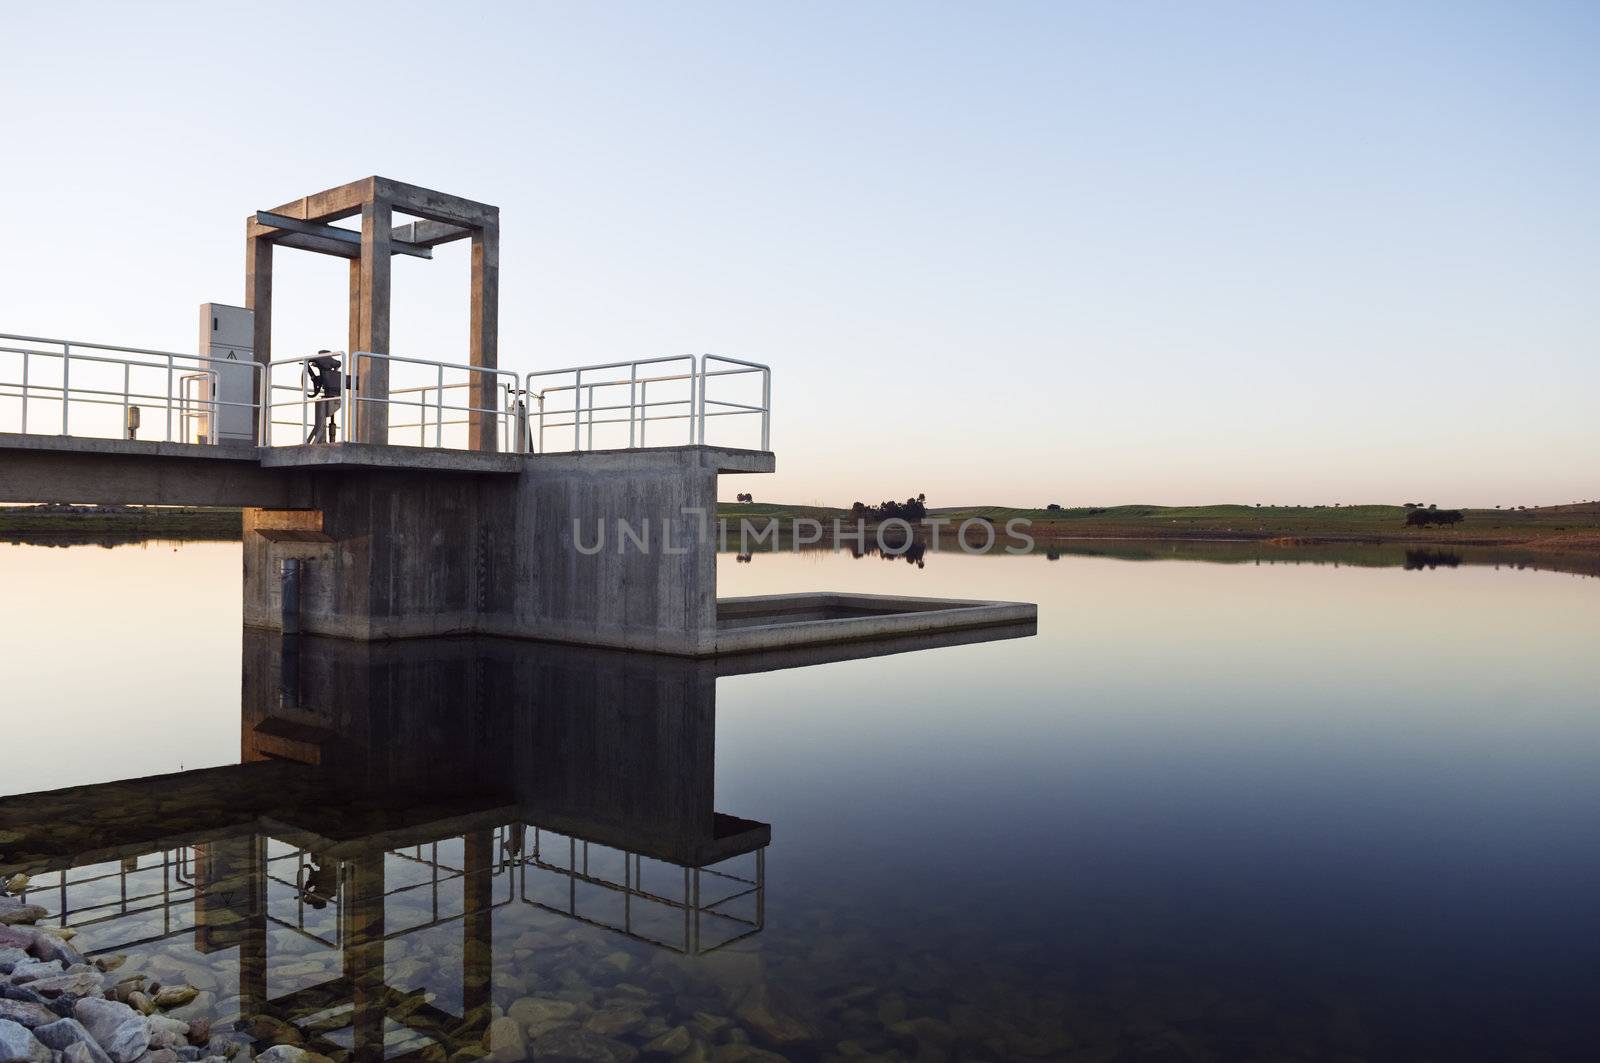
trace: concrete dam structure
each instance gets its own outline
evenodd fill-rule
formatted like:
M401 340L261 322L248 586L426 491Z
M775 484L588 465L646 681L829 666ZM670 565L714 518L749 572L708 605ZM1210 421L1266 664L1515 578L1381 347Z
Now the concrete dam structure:
M1034 605L835 594L718 599L716 589L718 477L773 471L770 369L758 363L717 355L689 355L517 373L499 365L499 210L492 206L379 177L369 177L253 214L246 221L245 306L203 303L195 355L0 334L0 501L244 507L244 616L247 627L366 640L469 635L507 636L698 657L1035 621ZM459 239L471 244L470 326L465 362L412 358L390 350L390 263L396 253L428 259L434 247ZM279 247L343 257L350 262L348 350L272 357L273 258ZM359 230L334 223L359 216Z

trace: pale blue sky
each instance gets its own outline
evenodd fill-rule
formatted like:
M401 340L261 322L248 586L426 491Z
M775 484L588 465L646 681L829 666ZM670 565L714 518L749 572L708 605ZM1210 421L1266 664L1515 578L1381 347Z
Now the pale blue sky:
M0 27L0 189L7 205L0 262L0 330L190 349L200 301L242 302L242 222L249 212L374 172L483 200L503 208L501 363L521 370L699 350L772 363L779 473L727 485L765 498L840 503L925 491L934 503L1351 502L1424 498L1444 504L1530 504L1600 496L1600 146L1600 4L1325 3L247 5L5 4ZM464 358L467 264L459 244L430 263L397 259L394 352ZM287 251L279 258L277 353L344 343L344 262Z

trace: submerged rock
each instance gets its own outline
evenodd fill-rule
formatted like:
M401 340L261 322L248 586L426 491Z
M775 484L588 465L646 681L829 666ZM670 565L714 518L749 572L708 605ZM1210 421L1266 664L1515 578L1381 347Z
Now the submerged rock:
M291 1045L277 1045L267 1049L254 1057L257 1063L329 1063L328 1057L312 1052L300 1047Z
M813 1027L797 1015L794 1007L762 983L750 991L734 1013L762 1039L780 1045L791 1045L811 1040L816 1036Z
M488 1058L496 1063L516 1063L526 1057L526 1046L522 1031L517 1021L508 1016L502 1016L492 1020L484 1036L483 1042L489 1053Z
M636 1050L625 1044L585 1030L573 1029L559 1029L536 1038L531 1047L534 1058L564 1061L571 1063L629 1063L638 1056Z
M200 991L193 986L187 985L162 987L155 995L154 1002L157 1007L163 1009L180 1007L193 1001Z
M656 1037L644 1045L642 1051L648 1055L678 1056L689 1050L694 1044L693 1037L685 1026L680 1025Z
M0 924L32 924L48 915L47 910L40 906L27 903L15 897L0 896Z
M611 1006L595 1012L584 1021L584 1028L605 1037L620 1037L637 1029L645 1023L645 1014L636 1007L626 1006Z
M150 1031L150 1046L158 1048L177 1048L187 1044L190 1029L188 1023L162 1015L151 1015L145 1020Z

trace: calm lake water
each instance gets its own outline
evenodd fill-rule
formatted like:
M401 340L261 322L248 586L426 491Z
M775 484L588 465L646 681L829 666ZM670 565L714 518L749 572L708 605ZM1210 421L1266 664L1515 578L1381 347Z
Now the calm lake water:
M639 1050L717 1060L787 1058L1161 1060L1593 1060L1600 1048L1600 580L1508 566L1184 560L928 555L924 565L822 552L721 558L722 595L829 589L1037 601L1037 635L748 673L685 662L460 640L368 653L310 638L297 646L241 633L237 543L151 544L113 548L0 545L6 701L0 863L33 868L29 897L78 928L81 948L129 955L126 967L204 990L182 1013L244 1022L249 1036L444 1060L460 1056L626 1059ZM765 835L711 873L684 904L685 856ZM183 770L189 775L108 792L93 785ZM238 767L243 753L290 758Z

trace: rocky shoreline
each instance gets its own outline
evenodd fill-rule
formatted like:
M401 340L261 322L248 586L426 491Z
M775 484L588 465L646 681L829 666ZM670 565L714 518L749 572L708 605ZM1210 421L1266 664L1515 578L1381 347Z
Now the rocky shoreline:
M236 1031L213 1031L207 1019L182 1020L165 1012L194 1002L200 991L188 984L163 984L144 974L125 971L123 957L85 958L71 942L72 932L33 925L48 915L44 908L0 895L0 1063L169 1063L257 1059L267 1063L314 1063L325 1058L292 1046L277 1046L256 1055L249 1034Z

